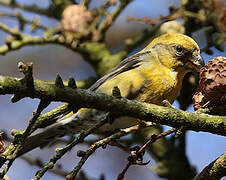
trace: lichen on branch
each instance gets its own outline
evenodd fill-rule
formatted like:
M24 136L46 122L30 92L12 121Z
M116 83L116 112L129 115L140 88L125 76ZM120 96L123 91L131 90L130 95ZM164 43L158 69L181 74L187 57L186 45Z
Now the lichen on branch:
M75 89L66 86L62 87L58 87L54 84L50 83L46 81L34 80L34 87L32 91L24 85L19 79L10 77L0 76L0 94L20 94L21 97L28 97L33 98L44 99L50 101L55 101L66 102L73 105L77 107L82 107L93 108L112 112L118 116L129 116L170 126L174 127L178 127L183 126L189 130L199 131L203 131L226 136L226 118L219 116L214 116L198 113L188 113L188 112L172 108L158 106L153 104L141 103L141 102L129 100L124 98L118 99L114 97L101 93L93 92L89 90L81 89Z

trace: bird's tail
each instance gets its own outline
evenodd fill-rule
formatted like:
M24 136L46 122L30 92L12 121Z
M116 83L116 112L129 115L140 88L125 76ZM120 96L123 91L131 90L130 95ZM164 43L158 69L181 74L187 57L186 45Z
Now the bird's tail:
M38 147L43 147L49 143L54 139L65 136L65 135L78 133L81 130L82 126L84 128L82 121L77 118L77 113L69 117L59 120L55 123L34 134L28 137L23 144L22 148L21 149L18 154L18 156L20 156Z
M23 146L19 152L18 155L19 156L34 149L38 147L43 147L47 144L60 137L71 134L77 134L88 127L92 126L102 119L107 117L106 116L106 112L95 109L93 109L81 108L78 112L69 116L67 115L60 119L55 123L32 135L27 138L23 144ZM94 133L99 135L102 134L107 131L111 131L119 128L123 128L128 127L134 124L136 124L136 119L130 117L130 118L126 117L122 117L120 118L116 118L113 123L108 123L104 125Z

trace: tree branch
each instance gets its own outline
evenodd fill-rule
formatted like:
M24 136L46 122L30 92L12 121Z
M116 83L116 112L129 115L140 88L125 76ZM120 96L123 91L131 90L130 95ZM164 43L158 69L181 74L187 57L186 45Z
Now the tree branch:
M226 162L226 152L218 158L212 162L202 170L202 172L196 176L193 180L220 180L221 178L226 176L226 170L225 172Z
M22 10L28 11L42 15L44 15L50 17L55 18L54 12L53 14L51 10L50 12L48 8L46 9L41 8L34 4L32 5L26 5L18 3L17 3L14 1L8 0L10 1L0 0L0 4L1 6L5 6L11 8L18 8Z
M56 151L56 156L51 159L50 159L49 163L48 163L39 171L38 171L33 179L33 180L37 180L41 178L49 169L52 169L58 160L76 145L84 141L84 140L88 135L92 133L97 129L106 123L108 120L109 119L105 118L103 119L93 126L88 128L87 131L85 131L78 136L74 141L63 148L58 148Z
M23 16L22 15L20 12L14 13L10 13L2 12L1 14L0 12L0 17L16 18L18 21L20 25L19 26L22 31L24 29L24 25L26 24L30 24L31 26L31 30L33 31L37 28L47 31L50 28L41 24L40 23L38 18L37 17L32 20L30 20L26 18Z
M196 113L188 113L188 112L172 108L165 107L159 106L152 104L143 103L136 101L132 101L124 98L118 99L114 97L101 93L94 92L87 90L76 88L78 89L73 89L69 87L64 87L60 88L53 84L46 82L38 80L34 80L34 86L33 90L28 89L19 79L10 77L0 76L0 94L20 94L20 96L33 98L44 99L50 101L56 101L67 102L71 104L76 107L82 107L93 108L111 112L119 116L129 116L170 126L175 127L179 127L184 126L187 130L201 131L208 132L225 136L226 134L226 127L225 125L226 121L226 117L208 115L204 114Z
M120 131L112 135L102 139L96 142L89 147L87 151L82 153L82 157L78 164L77 165L69 175L67 175L66 179L69 180L73 180L78 173L81 168L89 157L100 147L102 147L108 144L112 141L120 138L121 137L126 135L134 131L136 131L140 129L141 128L137 125L135 125L128 128L120 129Z
M108 28L111 27L112 24L116 19L125 8L132 0L121 0L120 3L119 7L117 8L116 9L111 15L111 19L112 17L111 21L112 23L109 23L107 19L107 17L101 24L99 30L101 32L104 34L105 34Z
M9 45L4 45L0 46L0 54L4 54L12 50L16 50L24 46L29 45L48 44L46 43L57 43L58 38L59 36L57 35L49 37L34 37L27 35L21 35L21 39L19 40L15 40L10 43L10 47Z

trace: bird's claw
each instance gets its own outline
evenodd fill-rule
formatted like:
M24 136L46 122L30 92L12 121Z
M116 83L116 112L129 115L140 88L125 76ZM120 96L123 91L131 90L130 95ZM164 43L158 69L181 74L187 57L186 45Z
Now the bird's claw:
M165 107L173 108L173 107L167 99L166 99L162 101L162 105Z

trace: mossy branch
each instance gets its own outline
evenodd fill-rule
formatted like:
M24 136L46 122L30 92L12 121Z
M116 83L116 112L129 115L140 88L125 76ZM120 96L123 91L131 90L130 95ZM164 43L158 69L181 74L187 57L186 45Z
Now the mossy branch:
M202 172L196 176L193 180L220 180L221 178L226 176L226 170L225 172L226 162L226 152L218 158L212 162L202 170Z
M109 111L119 116L129 116L170 126L175 127L179 127L184 126L187 130L201 131L208 132L225 136L226 134L226 117L208 115L199 113L188 113L188 112L172 108L159 106L152 104L143 103L136 101L132 101L124 98L118 99L114 97L101 93L94 92L87 90L76 88L78 89L74 89L70 87L59 87L51 83L38 80L34 80L34 87L32 90L26 87L20 79L10 77L0 76L0 94L18 94L22 97L28 97L33 98L44 99L50 101L57 101L66 102L73 105L77 107L81 107L94 108L102 110Z

